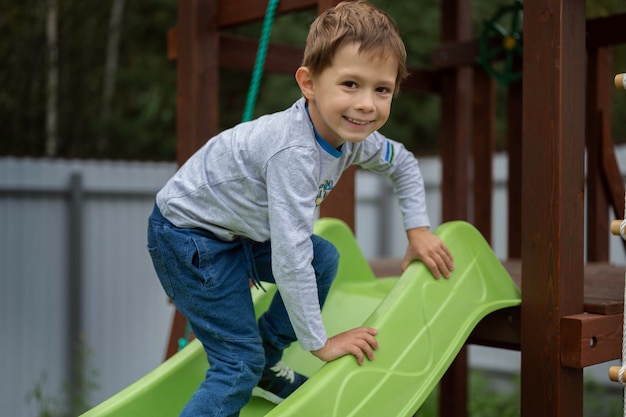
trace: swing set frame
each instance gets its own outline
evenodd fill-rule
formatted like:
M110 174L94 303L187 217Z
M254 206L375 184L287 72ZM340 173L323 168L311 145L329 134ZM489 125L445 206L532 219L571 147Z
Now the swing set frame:
M623 187L610 132L611 47L626 42L626 14L587 20L584 0L524 0L523 58L517 63L524 77L509 84L507 101L508 205L508 259L503 263L522 290L522 306L489 315L475 330L468 343L521 350L521 416L582 416L583 368L621 357L623 302L623 268L609 265L609 210L619 217L624 210ZM403 94L414 92L438 95L441 99L442 122L439 145L443 169L442 194L442 220L447 221L461 219L472 222L490 241L493 191L492 160L495 147L495 81L477 63L478 42L473 37L470 0L441 0L440 44L433 53L433 68L410 68L411 76L403 87ZM168 57L177 61L177 160L179 165L218 131L219 68L252 69L259 42L221 33L226 27L264 19L267 3L253 0L178 0L178 22L168 35ZM445 397L440 402L441 416L467 417L467 350L463 349L440 383ZM354 170L350 170L321 208L321 216L341 218L354 229ZM302 50L294 47L269 44L264 70L292 74L301 62ZM325 10L338 2L334 0L282 0L276 10L277 15L305 9ZM185 319L175 314L167 356L177 351L177 339L184 333ZM399 262L372 261L372 265L383 275L399 270ZM585 175L585 147L587 152L587 171Z

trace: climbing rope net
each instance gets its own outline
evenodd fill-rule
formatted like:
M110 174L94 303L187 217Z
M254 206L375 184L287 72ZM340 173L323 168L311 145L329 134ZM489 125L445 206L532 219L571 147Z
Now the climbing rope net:
M626 371L626 313L624 316L622 334L622 345L621 366L612 366L609 370L609 377L612 381L619 382L623 387L623 403L624 417L626 417L626 380L623 378ZM621 236L626 241L626 209L625 209L624 216L624 220L617 220L612 223L611 228L612 234ZM626 308L626 270L625 272L624 304ZM625 199L625 206L626 208L626 197Z
M626 314L624 314L622 334L622 347L621 366L612 366L609 370L609 377L612 381L619 382L623 388L623 407L624 417L626 417L626 382L624 376L626 372ZM612 234L621 236L626 241L626 192L625 194L625 203L624 220L616 220L611 225L611 230ZM616 88L626 90L626 80L625 73L615 75L614 83ZM626 308L626 270L625 272L624 305Z

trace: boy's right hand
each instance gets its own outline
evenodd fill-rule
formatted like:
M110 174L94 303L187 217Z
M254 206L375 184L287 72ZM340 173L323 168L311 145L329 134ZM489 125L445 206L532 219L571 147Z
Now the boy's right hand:
M374 336L377 334L377 330L369 327L359 327L339 334L327 339L326 344L320 349L311 352L313 355L326 362L334 360L346 355L355 355L358 365L362 365L366 355L369 360L374 360L374 350L378 349L378 344Z

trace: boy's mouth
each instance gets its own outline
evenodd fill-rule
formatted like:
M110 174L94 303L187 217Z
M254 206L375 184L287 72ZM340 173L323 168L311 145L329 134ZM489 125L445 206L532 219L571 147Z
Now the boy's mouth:
M372 122L368 121L364 121L355 119L345 116L343 117L349 122L353 124L355 124L363 126L368 124Z

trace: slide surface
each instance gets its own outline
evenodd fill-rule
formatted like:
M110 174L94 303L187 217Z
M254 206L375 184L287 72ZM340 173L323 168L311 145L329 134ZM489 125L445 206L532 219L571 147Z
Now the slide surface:
M330 335L362 325L378 328L376 359L359 367L353 357L347 357L325 364L295 344L286 351L283 360L297 371L311 377L304 385L278 406L254 397L241 413L241 417L320 417L381 416L396 417L413 415L437 384L474 328L483 317L496 310L521 304L519 291L487 243L473 226L464 222L452 222L441 225L435 232L444 240L454 256L456 269L449 279L435 280L425 266L418 262L413 263L401 277L376 279L359 249L349 228L337 219L321 219L316 224L315 232L334 243L341 254L339 271L323 312L324 321ZM141 379L86 413L81 417L159 417L176 417L203 378L207 367L205 353L196 339L178 353ZM267 306L276 288L269 288L267 294L253 289L256 309L259 315Z

